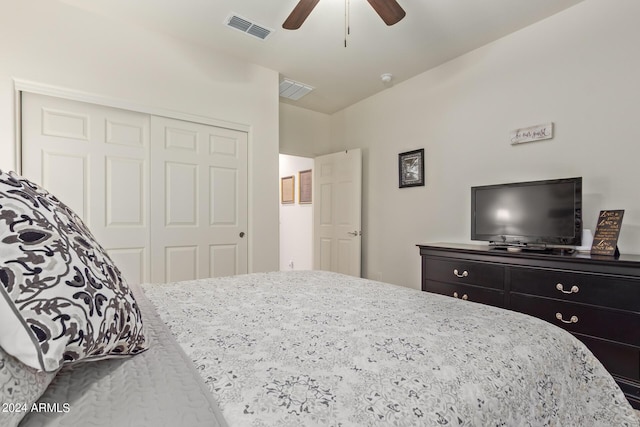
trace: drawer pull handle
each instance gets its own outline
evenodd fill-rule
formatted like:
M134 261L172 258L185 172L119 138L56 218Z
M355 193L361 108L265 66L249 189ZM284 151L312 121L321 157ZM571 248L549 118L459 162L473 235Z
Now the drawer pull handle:
M468 276L469 275L468 271L465 270L460 274L458 270L456 269L454 269L453 272L453 274L460 278L463 278Z
M466 301L467 299L468 301L468 296L467 294L463 294L461 298ZM459 296L458 292L454 292L453 295L454 298L459 298Z
M562 322L566 324L568 324L577 323L579 319L578 318L577 316L570 316L572 317L568 320L564 320L562 314L558 312L557 314L556 312L556 318Z
M558 283L555 288L565 294L579 293L579 287L575 285L573 285L569 291L564 290L564 287L562 283Z

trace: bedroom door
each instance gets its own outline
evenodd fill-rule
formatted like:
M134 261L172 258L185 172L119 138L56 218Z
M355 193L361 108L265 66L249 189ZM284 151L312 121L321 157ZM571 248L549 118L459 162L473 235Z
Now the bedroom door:
M247 219L248 182L247 157L248 135L244 132L161 117L151 116L151 139L154 144L151 154L151 190L152 196L151 223L151 260L153 267L151 276L152 282L165 282L232 275L246 273L248 268Z
M359 277L361 273L361 184L362 162L360 149L355 149L316 157L314 163L314 174L313 185L314 203L314 269L332 271Z

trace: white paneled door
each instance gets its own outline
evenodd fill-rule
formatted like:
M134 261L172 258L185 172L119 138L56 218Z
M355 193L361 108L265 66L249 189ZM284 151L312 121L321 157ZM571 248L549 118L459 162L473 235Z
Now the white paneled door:
M150 279L149 226L148 216L149 202L148 158L149 142L149 115L52 97L22 93L22 175L47 189L77 213L84 221L130 282L144 282Z
M337 272L359 277L361 273L361 176L362 162L360 148L317 157L314 161L314 177L313 181L314 207L314 268L324 270Z
M151 153L151 175L152 207L151 212L152 264L163 267L152 270L152 281L164 282L247 273L247 133L189 122L154 116L151 120L151 138L154 143Z
M73 209L85 222L131 283L159 282L243 273L247 271L247 237L238 237L247 230L247 133L86 103L28 93L22 93L22 175L45 187Z

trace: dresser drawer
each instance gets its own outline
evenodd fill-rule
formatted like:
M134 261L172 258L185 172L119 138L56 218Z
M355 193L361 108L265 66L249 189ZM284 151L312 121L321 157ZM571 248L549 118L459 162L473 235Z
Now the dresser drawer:
M528 294L537 295L574 302L605 306L640 313L640 280L618 278L611 276L564 271L523 268L516 267L511 269L511 291Z
M584 343L589 349L600 361L611 374L637 381L640 380L640 350L639 348L576 334L576 337Z
M475 285L503 290L504 288L504 267L499 265L462 260L449 259L443 258L424 258L424 277L428 280L433 280L443 282L459 283Z
M424 290L426 291L459 298L465 300L491 305L499 307L504 307L504 292L497 290L461 284L446 283L435 281L426 281Z
M590 306L519 294L511 293L510 298L510 308L542 319L571 332L597 337L635 346L640 346L640 315L622 311Z
M640 384L637 382L629 382L619 378L614 377L619 386L634 409L640 412Z

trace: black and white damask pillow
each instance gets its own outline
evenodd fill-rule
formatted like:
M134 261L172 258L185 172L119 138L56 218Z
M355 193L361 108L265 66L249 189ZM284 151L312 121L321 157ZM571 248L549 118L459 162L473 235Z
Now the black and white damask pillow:
M133 295L121 273L81 220L73 211L44 189L12 172L4 173L0 170L0 347L27 365L48 372L58 370L62 363L138 354L148 347L144 334L141 314Z

